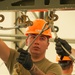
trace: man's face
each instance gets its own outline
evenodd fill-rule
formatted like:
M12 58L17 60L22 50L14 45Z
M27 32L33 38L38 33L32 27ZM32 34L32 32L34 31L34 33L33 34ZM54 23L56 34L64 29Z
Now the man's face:
M43 35L38 36L37 38L31 46L30 46L29 51L31 55L39 55L43 54L44 56L46 49L47 49L49 44L47 36ZM26 41L27 46L29 46L30 44L34 39L37 35L35 34L29 34L29 36Z

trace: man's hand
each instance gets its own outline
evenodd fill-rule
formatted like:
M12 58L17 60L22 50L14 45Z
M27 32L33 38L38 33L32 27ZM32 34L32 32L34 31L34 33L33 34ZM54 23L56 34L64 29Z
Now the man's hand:
M17 61L21 64L22 64L22 65L25 69L30 70L32 68L33 64L33 63L31 59L31 55L27 52L29 51L26 51L21 48L17 50L19 51L17 52L20 52L20 54L18 58L17 57Z
M57 54L63 56L68 56L70 55L66 52L65 51L62 47L61 45L63 45L66 50L70 53L71 53L71 47L66 40L65 40L58 38L59 39L55 39L56 45L55 49L56 49Z

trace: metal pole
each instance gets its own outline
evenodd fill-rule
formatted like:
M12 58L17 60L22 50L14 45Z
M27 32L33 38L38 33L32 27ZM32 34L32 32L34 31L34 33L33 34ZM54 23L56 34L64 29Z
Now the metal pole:
M0 34L1 37L17 37L26 38L26 36L25 35L21 35L15 34L17 35L13 34L14 35L8 34Z

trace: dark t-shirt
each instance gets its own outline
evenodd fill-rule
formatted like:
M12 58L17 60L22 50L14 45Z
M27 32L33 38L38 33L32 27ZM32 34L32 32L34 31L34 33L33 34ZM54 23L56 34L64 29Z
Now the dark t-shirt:
M36 65L36 66L46 74L50 72L51 72L57 75L62 75L62 71L60 65L56 64L58 63L53 63L48 60L48 59L45 58L40 61L36 62L33 63ZM9 58L7 63L6 64L7 67L10 73L11 74L12 74L14 65L15 64L17 63L16 59L19 55L19 53L15 50L11 49ZM27 70L22 66L20 66L20 73L23 75L31 75L29 71Z

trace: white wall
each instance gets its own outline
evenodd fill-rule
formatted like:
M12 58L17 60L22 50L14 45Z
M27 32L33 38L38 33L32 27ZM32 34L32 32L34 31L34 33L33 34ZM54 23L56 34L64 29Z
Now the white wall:
M58 16L59 17L57 21L54 22L54 25L59 27L59 32L57 34L60 38L71 39L75 39L75 30L74 32L75 28L75 11L56 11L56 13ZM5 16L5 21L1 23L0 22L0 26L6 27L10 27L14 25L13 22L14 24L15 14L14 12L0 12L0 14L6 15ZM56 56L55 47L55 43L54 42L50 42L50 45L46 53L46 57L51 61L56 62ZM0 75L9 75L8 71L7 70L7 69L4 64L2 64L4 62L0 60L0 64L1 64L3 65L0 65ZM14 30L9 30L11 31L5 30L7 31L1 30L0 29L0 34L4 34L2 33L6 34L4 33L9 34L14 34ZM32 20L36 19L32 13L27 13L31 20ZM10 47L14 48L14 44L11 42L7 42L5 43ZM75 48L75 43L73 44L74 43L70 43L71 46ZM53 34L53 38L55 38L54 33L51 34ZM9 45L8 43L9 43L11 44ZM3 71L4 69L4 73Z

